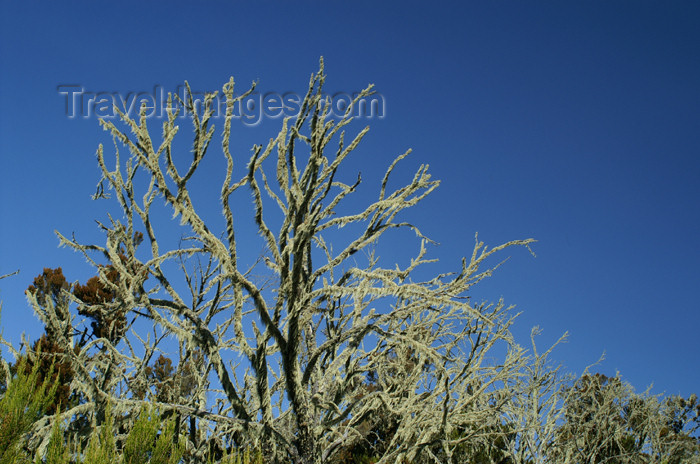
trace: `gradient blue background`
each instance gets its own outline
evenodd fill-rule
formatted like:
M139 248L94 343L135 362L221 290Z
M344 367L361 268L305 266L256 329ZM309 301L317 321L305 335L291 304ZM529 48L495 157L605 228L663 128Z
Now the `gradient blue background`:
M22 330L33 340L42 331L22 293L42 268L62 266L69 280L85 280L94 273L79 255L59 247L54 228L85 241L102 241L93 219L105 219L103 203L89 200L100 175L93 155L99 142L111 153L111 141L94 118L68 119L57 85L76 84L96 92L151 91L156 84L172 90L187 79L196 90L216 90L233 74L241 91L257 78L261 91L304 92L321 55L325 56L329 91L356 91L373 81L386 102L386 118L369 121L373 128L349 165L348 180L362 168L368 201L374 197L376 183L391 160L410 146L415 152L398 173L406 179L419 164L426 161L442 186L407 217L442 245L431 250L444 270L457 270L460 256L471 253L474 231L491 246L513 238L536 238L534 259L524 250L511 250L511 260L473 293L477 298L504 299L523 312L513 331L526 346L532 325L543 327L542 347L569 330L571 339L554 354L569 370L579 373L605 351L608 358L595 369L612 376L617 370L639 390L653 383L655 392L689 394L700 389L698 288L700 283L700 4L693 2L602 1L456 2L225 1L3 2L0 16L0 275L20 269L21 274L0 282L4 336L18 344ZM274 135L280 120L254 127L234 126L241 166L248 160L250 146ZM200 182L220 186L221 170L203 165ZM389 257L415 251L398 240L384 254ZM210 158L219 158L218 143L212 144ZM187 125L182 125L181 137L188 138ZM221 207L212 203L212 215Z

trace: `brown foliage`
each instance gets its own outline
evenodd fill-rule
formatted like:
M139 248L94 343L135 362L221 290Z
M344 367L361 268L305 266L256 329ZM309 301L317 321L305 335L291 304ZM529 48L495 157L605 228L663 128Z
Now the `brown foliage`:
M53 305L60 320L65 321L70 319L69 308L69 299L65 292L70 292L83 303L78 309L79 314L92 318L92 336L106 338L113 342L118 341L123 335L126 324L126 312L104 304L114 302L115 292L97 276L92 277L83 285L76 283L73 287L63 274L62 267L53 269L45 267L42 273L34 278L32 284L27 288L27 292L35 296L41 306ZM40 366L37 382L42 383L53 365L52 380L58 378L59 384L55 399L46 412L50 414L55 413L59 405L66 406L71 400L70 384L74 374L69 362L65 357L65 352L58 340L57 335L51 327L47 326L44 334L32 346L33 352L40 352L39 359ZM119 284L119 274L113 265L105 266L107 280L113 284ZM28 358L24 368L28 375L34 365L34 360ZM138 232L133 239L136 244L140 243L144 237ZM84 335L75 348L77 353L84 344ZM124 264L127 260L125 253L120 253L120 258ZM69 337L74 334L65 333Z
M68 306L68 302L63 292L70 292L72 287L67 281L62 271L61 266L55 269L45 268L41 274L34 278L33 283L27 288L27 292L35 296L38 302L41 306L45 306L51 303L56 309L56 314L60 320L65 321L69 319ZM46 327L47 335L54 338L56 334L51 333L52 328Z
M33 285L30 285L27 290L31 293L36 295L38 301L41 305L45 305L47 303L46 298L50 297L56 302L60 296L61 290L70 291L71 286L67 281L60 266L56 269L44 268L43 273L33 279Z
M122 337L126 323L126 311L121 309L111 309L104 304L114 302L115 295L114 291L98 277L94 276L89 279L85 285L77 284L74 290L74 295L85 304L78 308L78 313L94 320L91 324L93 336L100 338L104 337L111 341L115 341ZM119 273L111 265L106 267L105 277L108 281L116 285L119 280Z
M41 385L53 366L51 381L58 379L59 384L54 400L49 406L46 412L53 415L61 404L64 408L70 401L71 394L70 385L74 374L69 361L64 358L65 351L57 341L56 335L51 328L47 326L43 335L32 345L32 352L40 352L38 359L39 365L37 380L37 386ZM51 304L57 309L56 313L63 322L69 319L68 306L68 301L64 292L70 292L73 286L67 281L60 267L54 269L45 268L41 274L34 278L33 283L27 288L27 292L35 296L40 305L44 306ZM32 372L36 359L27 358L24 364L24 373L28 375ZM17 362L16 367L22 364Z
M194 375L192 361L182 362L177 369L174 367L171 359L161 354L152 365L145 368L145 372L148 386L133 386L132 389L136 398L145 399L149 387L152 386L156 389L152 394L152 399L158 402L171 402L176 401L181 397L188 396L192 391L195 385Z
M74 375L70 362L64 356L65 352L60 345L46 335L44 335L33 344L33 351L40 352L38 356L39 366L37 380L37 389L41 386L50 372L52 371L50 384L58 380L58 385L53 402L49 404L45 412L48 414L54 414L60 409L65 409L71 402L72 395L70 385ZM35 364L35 359L28 358L24 364L24 374L30 375ZM22 365L19 362L15 365ZM77 346L74 350L78 351Z
M86 316L94 320L91 325L94 336L100 338L104 337L114 343L123 337L126 325L126 314L128 310L119 306L112 305L108 303L114 303L116 295L112 285L117 286L120 281L120 273L112 264L104 266L100 266L101 272L109 283L105 283L100 277L96 276L89 278L85 285L76 284L73 293L83 304L78 309L79 314ZM130 273L141 275L145 281L148 277L146 268L138 269L139 264L129 260L121 246L119 257L122 264L127 267ZM134 235L134 243L137 247L143 240L143 234L137 231Z

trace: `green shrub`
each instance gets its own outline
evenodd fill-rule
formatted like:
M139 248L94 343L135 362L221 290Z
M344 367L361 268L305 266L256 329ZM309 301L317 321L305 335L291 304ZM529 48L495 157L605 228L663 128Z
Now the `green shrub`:
M28 462L28 458L21 448L22 439L28 433L35 422L42 417L56 394L57 382L51 382L53 367L43 381L40 381L38 369L40 364L36 363L29 374L25 373L26 360L23 356L18 362L15 375L9 383L4 395L0 400L0 464L16 464Z
M175 444L174 435L175 425L172 420L166 423L162 433L158 434L163 425L160 415L149 409L143 407L133 428L126 439L123 449L123 464L177 464L182 457L183 449L179 442Z
M263 457L261 452L257 450L251 453L249 449L242 450L244 451L236 450L230 454L225 454L219 463L220 464L263 464ZM213 461L210 460L209 464L213 464Z
M127 436L121 449L117 448L114 429L114 418L109 407L104 422L100 428L94 430L88 442L88 446L83 454L79 448L74 450L75 460L71 460L70 444L66 443L59 422L55 422L44 461L37 455L35 463L56 464L179 464L183 454L183 447L179 441L174 440L175 425L173 421L168 421L164 424L159 414L148 408L142 409L136 422Z
M56 420L53 425L50 441L47 450L45 462L47 464L66 464L70 463L70 455L69 444L64 443L63 432L60 425L60 421ZM35 464L41 464L42 462L41 458L38 455L35 460Z

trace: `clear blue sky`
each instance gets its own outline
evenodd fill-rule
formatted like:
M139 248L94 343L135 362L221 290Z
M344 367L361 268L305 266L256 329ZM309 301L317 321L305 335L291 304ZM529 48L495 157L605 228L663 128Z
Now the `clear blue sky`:
M386 117L371 121L372 130L350 164L350 178L361 167L370 195L386 164L409 147L414 149L403 176L425 161L443 185L409 217L441 245L431 251L445 270L458 269L459 257L472 252L474 231L491 246L515 238L537 238L535 259L524 250L513 250L511 260L475 292L479 298L503 298L523 312L514 332L525 345L532 325L543 327L542 345L569 331L571 340L555 353L570 371L579 372L606 351L607 359L598 369L611 376L617 370L639 390L654 382L654 391L685 394L700 390L698 289L700 281L700 5L695 2L596 1L588 2L453 2L227 1L13 2L2 0L0 45L0 275L20 268L21 274L0 282L4 336L17 342L23 330L34 340L42 332L22 293L42 268L62 266L69 280L86 280L93 272L79 255L59 247L54 228L87 241L101 240L93 219L104 219L104 203L89 200L99 177L94 155L98 143L112 144L93 118L68 119L58 85L76 84L91 92L150 92L157 84L170 91L187 79L196 90L216 90L233 74L241 90L256 78L262 91L303 92L321 54L325 57L329 91L355 91L372 81L386 101ZM235 126L241 164L248 159L248 147L274 135L279 120L253 127ZM219 186L221 171L203 169L202 176ZM400 240L388 254L402 254ZM209 157L221 156L215 144Z

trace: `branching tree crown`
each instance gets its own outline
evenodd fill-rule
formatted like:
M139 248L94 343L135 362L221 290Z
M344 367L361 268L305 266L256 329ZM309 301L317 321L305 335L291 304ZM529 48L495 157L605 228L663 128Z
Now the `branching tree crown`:
M425 165L402 187L391 190L389 180L396 166L410 151L399 156L388 166L373 203L351 214L338 214L339 206L362 182L342 183L336 175L370 128L348 137L352 106L340 120L332 120L322 91L325 79L322 60L319 72L312 75L297 117L283 119L281 131L264 145L255 145L246 166L241 165L232 148L234 109L255 88L236 96L233 78L223 86L226 109L220 140L225 164L219 198L226 230L218 231L207 222L188 189L217 134L213 125L215 94L208 94L200 108L190 92L177 106L170 96L160 139L152 138L144 106L137 121L117 108L123 127L108 119L100 122L116 142L113 164L100 146L96 155L103 175L95 199L114 195L122 214L100 225L107 237L103 245L85 244L57 232L62 244L81 252L98 271L98 279L78 288L78 295L62 292L94 325L94 337L77 352L68 326L80 325L60 312L60 305L29 291L28 298L69 358L75 387L85 400L59 417L68 418L79 412L102 417L110 401L117 418L151 400L162 410L190 422L186 455L195 460L245 445L263 450L268 462L335 463L355 445L372 452L379 463L450 460L465 442L478 443L500 427L499 416L508 387L527 362L523 350L513 342L509 329L514 317L504 303L474 303L466 292L492 272L485 260L511 246L528 246L533 240L516 240L488 249L480 240L456 272L440 274L426 280L417 278L417 269L435 261L426 257L430 240L415 226L400 219L401 212L418 204L438 186ZM164 348L168 336L180 342L179 366L187 366L187 394L147 397L145 388L156 379L149 364ZM405 267L381 261L371 250L387 232L402 228L415 232L417 253ZM251 213L264 246L263 256L253 263L243 262L241 251L251 246L236 237L247 205L231 201L233 194L246 189L253 199ZM188 167L173 145L182 111L190 117L195 135ZM158 201L170 207L184 234L179 247L164 247L162 237L171 233L173 224L162 224L153 212ZM341 244L328 242L329 233L348 226L358 233ZM371 85L357 96L355 103L373 93ZM253 277L262 270L269 276L265 283ZM149 334L138 330L144 322L153 327ZM48 419L43 430L50 434Z

